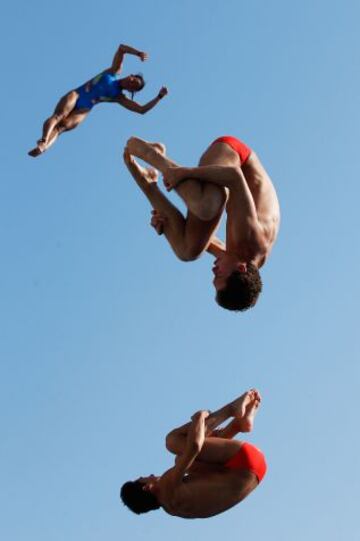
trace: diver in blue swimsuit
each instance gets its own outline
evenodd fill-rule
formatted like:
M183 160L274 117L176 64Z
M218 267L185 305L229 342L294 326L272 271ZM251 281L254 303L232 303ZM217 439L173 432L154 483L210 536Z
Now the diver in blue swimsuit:
M141 74L127 76L121 79L119 75L125 54L131 54L137 56L143 61L147 60L148 54L123 44L118 49L113 59L112 66L76 89L71 91L61 98L56 107L53 115L44 122L42 138L37 142L37 146L28 153L31 157L36 157L45 152L56 140L61 133L75 129L87 116L95 104L102 102L110 102L117 103L131 111L142 114L152 109L168 92L167 87L162 87L156 97L145 104L141 105L125 96L122 91L126 90L131 93L131 98L146 85Z

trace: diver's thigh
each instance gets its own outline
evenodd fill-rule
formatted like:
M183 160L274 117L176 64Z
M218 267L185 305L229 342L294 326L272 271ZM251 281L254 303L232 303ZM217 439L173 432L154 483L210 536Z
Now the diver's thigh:
M54 111L56 115L65 116L69 115L74 108L78 99L79 95L77 91L73 90L74 91L71 91L61 98L56 106Z

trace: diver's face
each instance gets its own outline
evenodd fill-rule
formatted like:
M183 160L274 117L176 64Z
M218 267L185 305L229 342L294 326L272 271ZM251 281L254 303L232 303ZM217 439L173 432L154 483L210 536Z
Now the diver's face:
M150 491L156 486L157 482L159 479L160 478L152 474L149 476L144 477L140 477L136 480L138 481L144 485L143 488L143 490L150 490Z
M247 268L246 263L241 262L233 256L226 253L215 259L212 271L214 275L213 283L217 291L221 290L225 288L228 277L235 271L240 272L246 272Z
M138 76L134 75L130 75L123 80L123 85L125 89L130 91L133 92L139 91L142 87L142 82L141 80Z

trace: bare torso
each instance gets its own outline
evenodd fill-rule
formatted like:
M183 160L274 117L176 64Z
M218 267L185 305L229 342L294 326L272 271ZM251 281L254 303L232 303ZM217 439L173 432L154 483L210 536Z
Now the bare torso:
M255 204L259 228L262 242L254 242L250 227L239 232L239 223L238 216L242 209L238 204L232 205L229 197L227 206L226 249L231 252L236 253L241 257L255 261L259 267L263 265L269 254L276 239L280 223L280 209L276 191L270 178L255 152L252 151L246 163L242 165L241 169ZM238 166L240 162L238 154L226 143L216 143L208 148L200 160L200 165L211 165Z
M254 200L257 210L258 218L263 228L269 242L274 242L278 231L280 220L280 210L277 195L271 180L255 152L252 152L247 161L242 167L243 172Z
M255 152L253 150L246 163L242 165L242 170L252 195L256 207L258 220L265 241L264 246L265 248L262 254L258 254L259 260L259 268L263 265L271 251L273 245L277 237L280 224L280 210L278 198L273 183ZM231 230L229 227L229 239L226 241L231 244L232 240L231 235ZM231 223L231 217L228 212L228 219Z
M204 467L194 468L184 477L183 482L174 489L168 481L171 477L172 469L165 473L160 479L160 498L161 504L165 511L172 515L184 518L207 518L222 513L242 501L258 484L256 476L247 470L238 471L229 469L222 466L207 465Z

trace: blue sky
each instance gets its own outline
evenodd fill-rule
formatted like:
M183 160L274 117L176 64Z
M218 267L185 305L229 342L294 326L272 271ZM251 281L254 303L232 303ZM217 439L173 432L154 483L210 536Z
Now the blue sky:
M359 4L355 0L286 2L224 0L129 2L64 2L61 8L42 0L27 4L15 1L3 7L1 24L3 142L1 146L0 221L1 264L0 281L2 309L0 315L1 494L1 538L15 540L93 540L104 539L193 540L235 536L281 541L359 539L360 531L357 519L360 455L358 423L359 355L358 279L359 181ZM256 150L275 182L282 208L282 228L271 258L263 270L264 292L255 310L239 315L223 311L213 302L210 256L188 264L180 263L149 226L150 207L125 170L120 155L129 135L166 142L171 158L191 166L214 138L227 133L240 137ZM216 409L253 385L263 393L263 404L251 440L266 452L270 470L262 485L246 501L223 515L204 521L183 521L158 512L141 517L131 515L118 501L120 483L139 474L160 473L172 464L164 448L164 434L200 408ZM140 68L148 82L138 101L149 101L165 83L171 92L152 112L140 117L114 105L99 105L79 129L63 136L47 154L33 161L26 154L40 134L40 128L61 95L107 67L121 41L150 52L147 64L126 57L124 75Z

